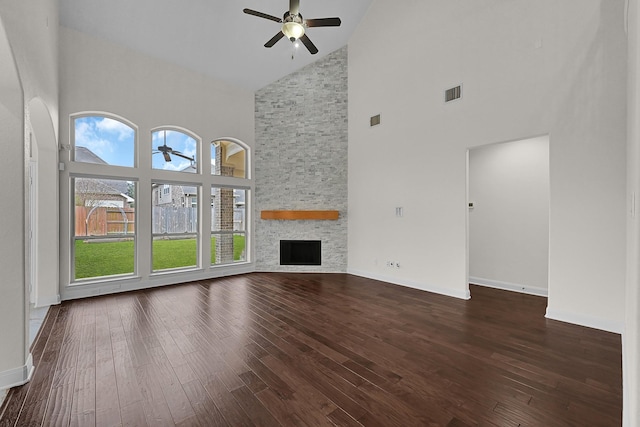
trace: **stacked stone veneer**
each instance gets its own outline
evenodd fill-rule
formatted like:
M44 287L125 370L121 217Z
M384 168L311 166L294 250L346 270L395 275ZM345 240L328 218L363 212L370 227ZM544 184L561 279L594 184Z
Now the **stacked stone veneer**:
M347 46L314 63L258 91L255 98L256 107L255 122L256 129L255 168L255 219L256 266L257 271L302 271L345 272L347 265L347 143L348 139L347 116ZM320 240L322 245L322 266L279 266L279 240ZM260 220L260 210L296 210L339 210L339 220Z

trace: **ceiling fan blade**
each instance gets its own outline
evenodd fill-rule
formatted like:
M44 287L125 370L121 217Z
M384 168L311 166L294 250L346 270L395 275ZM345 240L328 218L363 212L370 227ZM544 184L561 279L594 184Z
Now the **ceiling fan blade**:
M171 158L168 152L166 152L166 151L162 153L166 162L171 162Z
M280 23L282 23L282 19L277 17L260 12L246 8L242 10L244 13L255 16L274 21Z
M319 52L317 48L308 37L305 33L299 39L305 46L309 51L311 54L315 54Z
M175 151L173 151L172 154L185 159L192 161L194 161L194 159L193 157L189 157L179 152Z
M290 2L289 13L292 15L297 15L299 12L299 0L290 0Z
M284 37L284 33L281 31L278 33L268 41L266 42L264 46L268 48L270 48L275 45L275 43Z
M331 18L305 19L305 23L307 27L335 27L341 25L341 19L337 17Z

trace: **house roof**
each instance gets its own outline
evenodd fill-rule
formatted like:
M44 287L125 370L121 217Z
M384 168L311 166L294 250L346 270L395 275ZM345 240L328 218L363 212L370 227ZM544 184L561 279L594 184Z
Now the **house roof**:
M76 186L82 182L90 184L92 192L105 195L126 195L128 190L128 184L126 181L105 179L81 178L76 178ZM75 146L75 161L87 163L100 164L109 164L88 148L80 146Z
M79 183L85 183L90 187L90 191L95 194L125 196L128 190L128 185L126 181L104 179L84 178L76 178L76 187L78 187Z
M76 146L75 149L75 161L80 162L86 163L103 164L109 164L101 158L92 151L86 147Z

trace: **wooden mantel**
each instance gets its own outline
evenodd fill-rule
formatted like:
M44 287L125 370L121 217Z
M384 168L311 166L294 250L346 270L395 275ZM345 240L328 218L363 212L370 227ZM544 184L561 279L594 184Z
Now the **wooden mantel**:
M339 211L335 210L263 210L261 213L261 219L270 220L337 220L339 216Z

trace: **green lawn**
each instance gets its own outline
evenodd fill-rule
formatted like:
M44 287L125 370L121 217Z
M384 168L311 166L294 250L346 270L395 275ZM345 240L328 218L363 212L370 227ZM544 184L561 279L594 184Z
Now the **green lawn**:
M76 240L75 249L75 279L79 279L124 274L132 274L134 270L134 241L94 242L87 243L81 240ZM187 267L196 265L196 239L177 239L175 240L154 240L153 245L153 271L175 268ZM234 249L234 261L242 260L245 247L245 237L241 235L233 235ZM215 248L216 238L211 237L211 264L215 264Z

